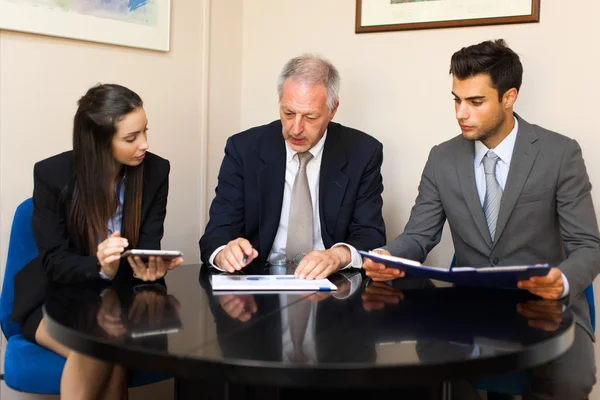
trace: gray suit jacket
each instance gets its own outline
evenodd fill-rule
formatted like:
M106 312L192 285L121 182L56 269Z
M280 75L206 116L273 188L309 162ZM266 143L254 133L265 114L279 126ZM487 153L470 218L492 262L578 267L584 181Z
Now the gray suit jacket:
M569 302L578 322L593 336L588 306L583 292L600 271L600 238L591 193L591 187L580 148L577 141L538 126L530 124L515 114L520 123L509 172L501 202L496 231L496 241L492 242L476 187L474 172L474 143L459 136L432 148L419 185L419 193L404 232L385 247L394 255L424 261L432 248L440 242L444 222L448 219L454 245L457 266L491 266L548 263L559 268L567 278L570 289Z

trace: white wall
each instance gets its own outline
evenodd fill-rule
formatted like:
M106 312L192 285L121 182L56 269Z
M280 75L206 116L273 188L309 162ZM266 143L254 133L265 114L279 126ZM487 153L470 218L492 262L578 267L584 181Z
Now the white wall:
M330 59L340 69L341 79L340 106L335 121L363 130L384 143L384 215L389 239L402 232L415 198L422 169L431 147L460 133L454 117L450 78L448 72L450 56L458 49L487 39L505 38L510 46L521 56L524 67L524 83L515 110L527 120L568 135L578 140L582 146L592 183L600 187L600 159L592 156L594 150L600 147L600 121L595 115L598 109L600 46L594 43L600 35L600 29L596 19L600 12L600 3L594 0L543 1L540 22L527 24L361 34L354 34L355 0L305 0L300 3L280 0L244 0L241 124L244 128L278 118L276 79L280 69L286 60L303 52L316 52ZM450 264L452 248L447 230L441 243L427 261L441 266ZM600 205L600 192L594 189L594 199Z
M211 20L209 66L208 117L208 151L207 158L208 170L206 182L206 217L208 217L208 207L215 193L218 172L224 153L225 140L240 129L240 116L241 104L240 100L242 71L242 24L243 0L233 0L221 1L217 0L211 2ZM200 229L204 233L204 226Z

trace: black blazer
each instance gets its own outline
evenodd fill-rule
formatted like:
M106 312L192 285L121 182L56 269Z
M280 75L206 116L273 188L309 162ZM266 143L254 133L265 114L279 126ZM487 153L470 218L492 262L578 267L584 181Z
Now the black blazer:
M73 284L100 279L97 257L86 254L80 237L70 234L67 227L68 206L61 196L66 187L73 183L75 178L72 151L68 151L37 162L34 167L34 179L32 228L39 255L15 275L15 299L11 319L21 323L28 314L45 301L45 289L48 283ZM146 249L160 249L160 244L163 234L163 223L166 216L166 209L169 184L168 178L170 169L169 161L147 151L144 163L141 226L137 248ZM122 260L117 277L121 279L132 279L132 271L126 260Z
M238 237L245 237L258 252L261 265L266 262L278 229L283 199L285 180L286 151L281 122L277 120L269 124L253 128L228 138L224 157L219 174L215 197L210 208L210 219L199 243L202 263L207 264L212 253L219 247ZM385 226L382 214L382 197L383 187L381 169L383 158L382 144L374 138L359 131L330 121L323 151L319 182L319 207L322 239L326 249L338 242L344 242L358 249L371 249L383 246L385 242Z

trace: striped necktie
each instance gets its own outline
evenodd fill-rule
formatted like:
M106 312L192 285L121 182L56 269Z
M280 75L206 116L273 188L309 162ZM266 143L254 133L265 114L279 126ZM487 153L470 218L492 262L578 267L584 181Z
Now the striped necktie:
M486 190L483 208L492 240L493 242L495 239L495 233L502 194L502 190L496 178L496 166L499 158L492 150L488 151L483 159L484 170L486 182Z

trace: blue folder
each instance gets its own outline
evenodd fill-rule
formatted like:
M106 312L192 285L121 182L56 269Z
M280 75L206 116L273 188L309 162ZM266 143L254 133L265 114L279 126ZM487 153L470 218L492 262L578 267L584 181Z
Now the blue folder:
M382 263L390 267L399 269L413 276L448 282L458 285L477 286L504 288L517 288L517 281L526 280L533 276L546 276L552 267L548 264L484 267L455 267L450 269L428 266L424 265L417 261L404 258L390 256L359 250L360 254L377 262Z

